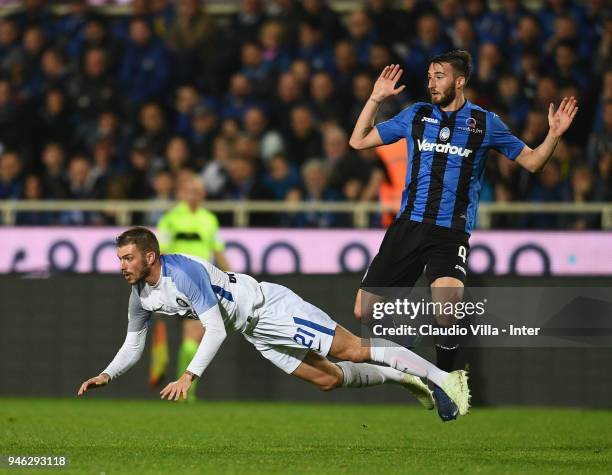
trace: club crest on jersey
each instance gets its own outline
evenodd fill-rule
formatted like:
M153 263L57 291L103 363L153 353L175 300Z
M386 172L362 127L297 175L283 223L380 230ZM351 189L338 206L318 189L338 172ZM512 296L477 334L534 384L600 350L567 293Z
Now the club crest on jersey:
M183 298L177 297L176 300L177 304L182 307L186 307L185 308L189 307L189 304L182 299Z
M450 135L450 129L447 127L445 127L441 129L439 135L440 140L445 141L446 141L449 139Z

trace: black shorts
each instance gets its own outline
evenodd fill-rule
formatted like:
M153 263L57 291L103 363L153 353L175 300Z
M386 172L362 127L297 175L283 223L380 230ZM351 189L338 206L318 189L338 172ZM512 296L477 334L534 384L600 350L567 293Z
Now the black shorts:
M425 268L425 273L430 285L439 277L452 277L460 280L465 284L467 268L467 260L469 253L469 235L462 231L443 227L432 224L416 222L406 219L396 219L388 229L378 251L361 283L361 287L413 287Z

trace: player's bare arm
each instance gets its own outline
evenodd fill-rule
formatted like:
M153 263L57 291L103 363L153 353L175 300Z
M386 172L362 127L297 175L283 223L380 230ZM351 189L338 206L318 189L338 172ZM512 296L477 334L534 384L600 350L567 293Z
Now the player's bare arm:
M578 110L577 101L574 97L564 97L556 111L552 102L549 106L548 114L549 130L548 134L542 143L534 149L526 146L516 159L517 163L530 172L533 173L541 171L551 157L561 137L569 127L575 117Z
M358 118L350 139L348 144L355 149L362 149L375 147L383 144L382 140L378 132L374 126L375 117L379 107L382 102L389 97L396 96L404 90L405 85L396 87L397 82L401 78L403 71L398 64L386 66L375 83L370 97L364 106Z

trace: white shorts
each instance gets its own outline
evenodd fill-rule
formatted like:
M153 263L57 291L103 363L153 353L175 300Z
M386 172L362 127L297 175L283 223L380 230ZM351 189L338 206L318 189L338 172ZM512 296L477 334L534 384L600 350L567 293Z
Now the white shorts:
M325 357L330 350L337 325L325 312L305 301L291 290L283 286L265 282L260 282L265 299L264 305L256 311L254 315L258 320L254 328L244 335L265 358L287 373L292 373L304 359L309 350Z

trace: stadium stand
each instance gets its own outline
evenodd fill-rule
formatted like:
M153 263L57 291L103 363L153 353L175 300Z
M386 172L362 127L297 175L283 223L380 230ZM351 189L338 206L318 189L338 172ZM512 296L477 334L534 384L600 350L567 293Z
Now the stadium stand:
M383 65L393 62L404 64L406 91L381 109L381 119L392 116L411 102L425 99L426 58L454 47L469 50L474 58L474 73L466 92L469 99L496 113L529 145L539 144L547 130L546 107L567 94L580 98L580 113L542 174L530 175L503 157L490 153L481 202L500 205L513 202L587 204L608 202L612 197L612 16L604 1L551 0L544 2L500 1L493 10L486 0L404 1L367 0L358 8L337 10L323 0L241 1L234 13L212 14L198 0L136 0L119 12L77 0L59 10L42 0L26 0L24 8L5 9L0 24L0 200L142 200L169 205L175 184L183 173L199 173L205 183L209 202L258 200L293 203L319 201L368 206L378 202L380 186L390 179L389 171L376 152L349 150L346 138ZM604 223L600 213L541 214L492 216L485 225L500 228L599 229ZM122 223L115 213L76 210L18 212L13 220L22 225ZM269 226L320 227L352 226L353 222L330 210L263 215L254 224ZM146 224L160 213L140 213L132 216ZM362 221L363 226L381 226L379 217Z

